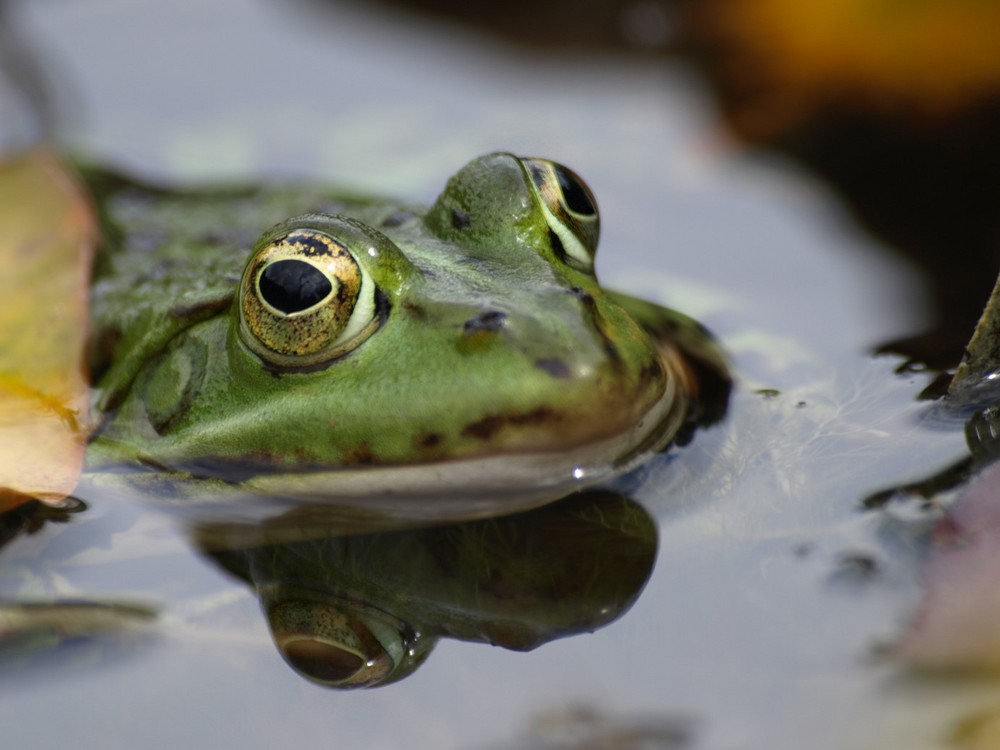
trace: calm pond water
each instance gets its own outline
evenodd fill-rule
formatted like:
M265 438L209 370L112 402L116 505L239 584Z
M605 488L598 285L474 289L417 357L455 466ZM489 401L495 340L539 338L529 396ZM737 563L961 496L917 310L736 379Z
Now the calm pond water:
M1000 683L914 669L889 653L902 640L927 593L923 566L936 513L902 503L863 513L860 499L888 485L921 478L967 453L960 423L915 400L930 376L894 373L901 360L868 355L882 341L920 332L927 324L919 276L861 231L831 192L788 162L740 150L728 141L695 71L616 54L546 54L508 47L469 31L348 4L326 14L250 0L173 3L84 0L15 5L18 21L54 81L61 137L81 151L155 179L186 180L311 176L376 193L430 201L453 171L474 155L500 149L558 159L584 175L601 203L603 237L597 265L603 283L670 304L705 321L729 349L739 381L727 421L638 472L627 487L657 538L638 532L622 548L656 566L633 606L644 572L630 573L632 591L607 594L627 613L597 632L555 640L527 653L444 638L411 677L375 690L331 691L304 680L282 661L268 633L260 604L247 585L223 569L247 564L210 558L198 545L220 529L198 529L144 500L82 492L88 510L13 541L0 552L0 596L5 599L79 598L149 606L158 616L136 632L3 656L0 684L4 747L190 747L265 748L323 743L355 748L921 748L978 747L1000 705ZM573 552L601 561L606 548ZM530 518L521 534L549 523Z

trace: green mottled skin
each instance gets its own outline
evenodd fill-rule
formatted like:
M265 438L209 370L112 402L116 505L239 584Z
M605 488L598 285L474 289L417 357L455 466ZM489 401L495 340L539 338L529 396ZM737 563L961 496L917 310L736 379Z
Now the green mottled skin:
M105 221L106 246L94 273L91 357L97 427L90 454L90 468L138 464L181 477L221 477L231 487L256 474L435 464L500 455L521 456L570 451L627 433L659 407L658 425L615 444L608 465L623 465L640 452L660 449L694 414L683 362L690 355L708 362L722 381L727 379L721 358L703 329L671 311L603 290L593 274L567 264L553 248L550 229L521 161L507 154L493 154L472 162L456 175L430 210L388 201L361 200L319 187L271 187L240 190L171 191L144 187L99 171L87 174ZM300 372L269 366L241 340L236 298L243 269L260 233L286 218L312 212L350 217L339 224L344 241L384 296L379 328L357 348L325 365Z

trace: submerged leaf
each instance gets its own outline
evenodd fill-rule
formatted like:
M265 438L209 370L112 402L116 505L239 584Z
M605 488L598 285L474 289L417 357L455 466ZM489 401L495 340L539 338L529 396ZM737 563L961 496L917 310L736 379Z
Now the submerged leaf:
M55 504L72 491L81 472L88 423L87 414L88 386L84 363L89 275L97 237L96 222L91 205L69 170L48 151L38 150L0 161L0 295L0 329L4 341L0 351L0 513L34 497Z
M1000 577L1000 464L994 464L979 476L935 528L933 546L922 573L925 589L922 601L910 628L899 644L896 654L908 664L928 668L997 670L1000 666L1000 590L996 585Z

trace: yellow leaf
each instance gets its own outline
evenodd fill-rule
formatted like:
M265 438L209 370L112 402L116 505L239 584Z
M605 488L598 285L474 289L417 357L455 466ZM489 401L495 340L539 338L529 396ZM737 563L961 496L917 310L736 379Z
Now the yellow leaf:
M32 497L55 504L73 490L81 472L89 419L87 412L89 392L84 355L87 325L90 270L98 234L93 208L71 171L49 152L42 149L0 160L0 393L0 513Z

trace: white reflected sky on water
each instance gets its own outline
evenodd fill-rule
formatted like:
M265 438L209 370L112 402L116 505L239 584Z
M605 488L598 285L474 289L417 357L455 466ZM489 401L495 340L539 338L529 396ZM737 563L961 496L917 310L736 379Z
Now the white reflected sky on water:
M256 602L245 596L184 620L151 648L112 665L97 680L85 669L14 685L0 682L5 743L22 748L56 746L71 734L77 747L270 747L325 742L353 747L495 747L520 733L538 712L569 703L594 705L620 715L652 710L696 719L704 747L861 748L874 731L887 670L867 663L868 650L902 621L915 595L915 566L902 552L878 587L830 589L829 575L838 553L854 548L886 550L886 528L854 511L857 497L894 477L891 466L916 456L925 467L959 450L960 434L929 445L912 426L922 417L910 401L919 384L886 378L891 362L870 363L861 356L872 343L920 330L921 317L906 306L916 284L911 271L882 255L820 187L773 160L736 154L713 120L711 105L690 74L655 63L608 56L550 57L507 48L478 36L397 16L341 7L327 24L252 0L174 3L115 0L21 3L23 24L46 55L66 117L64 131L78 148L150 175L202 179L268 174L314 176L373 192L431 201L447 177L472 156L498 148L559 159L586 177L601 203L603 237L598 267L606 279L704 318L730 344L750 384L787 390L787 400L769 404L746 392L737 396L730 424L698 440L655 476L643 498L662 519L659 564L644 596L625 619L592 636L551 644L530 655L444 641L415 676L382 690L335 694L308 685L285 666L271 646ZM131 545L158 553L133 566L69 565L57 572L82 590L118 594L141 591L145 570L174 617L195 601L234 590L226 578L191 555L176 530L148 526L104 532L112 561ZM45 537L4 551L0 591L10 591L10 559L27 559ZM121 509L95 507L85 522L100 531ZM814 556L798 561L789 550L803 541L814 545ZM787 406L799 399L816 408L789 415ZM878 431L905 439L872 444Z

